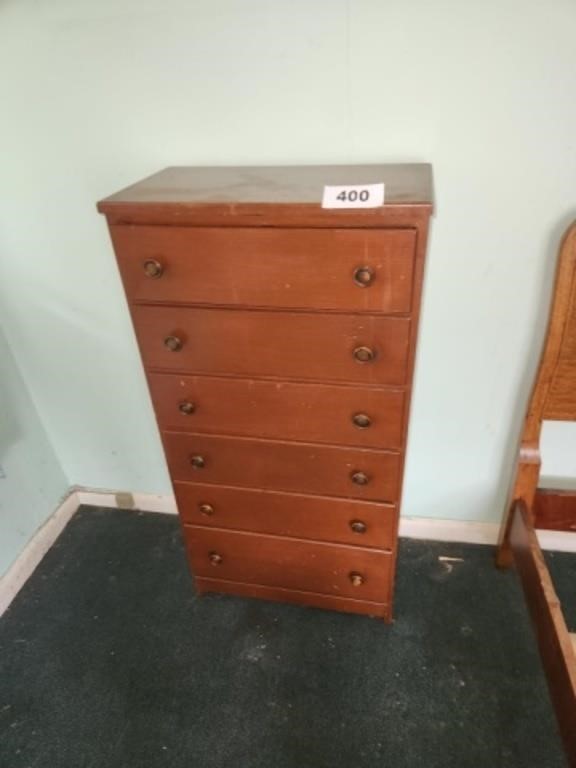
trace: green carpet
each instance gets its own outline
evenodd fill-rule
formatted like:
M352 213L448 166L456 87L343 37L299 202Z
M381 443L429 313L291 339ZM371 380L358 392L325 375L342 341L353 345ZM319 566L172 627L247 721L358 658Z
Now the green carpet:
M490 547L402 541L396 595L396 622L390 626L368 618L223 596L195 597L185 561L178 521L173 516L82 507L0 622L0 767L5 768L447 768L476 767L554 768L566 765L516 574L496 571ZM567 587L575 583L576 557L554 555L554 574ZM441 563L439 556L462 558L462 562Z

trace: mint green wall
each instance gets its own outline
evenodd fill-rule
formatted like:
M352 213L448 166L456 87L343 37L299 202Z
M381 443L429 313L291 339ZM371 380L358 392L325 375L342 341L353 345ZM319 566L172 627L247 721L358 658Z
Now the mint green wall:
M104 0L100 2L14 0L0 4L1 122L0 227L5 263L0 298L6 308L6 333L71 484L159 493L170 489L105 225L94 209L95 200L168 164L241 164L399 161L432 161L436 178L437 211L432 230L406 484L404 514L485 520L498 518L513 444L511 429L519 420L518 394L537 358L529 345L543 313L538 309L550 281L552 258L559 232L576 210L576 98L576 7L571 0L489 0L483 3L418 0L293 0Z
M0 572L0 576L7 570L34 532L57 507L68 488L68 482L47 436L1 330L0 331Z

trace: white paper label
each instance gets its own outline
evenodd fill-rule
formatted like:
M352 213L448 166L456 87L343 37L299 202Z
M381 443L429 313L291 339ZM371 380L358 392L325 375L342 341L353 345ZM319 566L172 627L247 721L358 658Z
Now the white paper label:
M357 185L325 186L323 194L322 203L322 208L374 208L384 205L384 183L376 183L378 184Z

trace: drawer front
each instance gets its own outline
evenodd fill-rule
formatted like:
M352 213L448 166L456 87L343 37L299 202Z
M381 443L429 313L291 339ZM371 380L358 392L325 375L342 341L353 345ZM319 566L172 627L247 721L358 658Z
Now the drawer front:
M173 374L149 374L149 382L160 426L166 430L187 431L353 445L364 447L397 448L401 445L405 394L401 391L330 385L304 384L206 376L184 377Z
M175 483L175 490L180 516L186 524L247 531L384 549L390 549L394 546L397 521L396 506L387 504L378 504L362 501L295 494L191 483Z
M132 300L177 303L238 305L351 310L366 312L405 313L410 311L415 241L415 230L293 229L246 228L225 229L172 227L112 226L112 236L126 290Z
M260 440L165 432L163 437L173 481L188 481L277 490L393 502L397 500L399 487L400 457L397 453L364 449L328 446L306 443L286 443L278 441Z
M402 385L406 382L410 321L406 318L394 318L371 315L341 315L214 309L135 306L132 310L137 335L145 365L156 369L198 373L232 373L242 376L256 376L341 381L357 383Z
M281 587L291 589L342 596L377 602L387 602L390 583L392 556L388 553L375 550L245 533L185 526L186 545L196 574L210 578Z

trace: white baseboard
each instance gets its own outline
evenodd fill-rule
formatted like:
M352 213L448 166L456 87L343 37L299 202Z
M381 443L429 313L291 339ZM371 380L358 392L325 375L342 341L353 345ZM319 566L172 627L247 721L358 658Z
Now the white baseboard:
M404 517L400 519L399 533L400 537L435 541L469 543L495 545L499 539L500 523L466 521L445 519ZM572 553L576 553L576 535L570 532L538 530L537 534L540 545L543 550L558 551Z
M52 515L48 519L34 534L10 568L0 579L0 617L4 613L33 572L64 529L78 508L78 502L75 491L71 491Z
M111 508L133 509L140 511L176 514L177 510L175 499L173 495L160 495L140 493L129 493L95 489L77 488L75 491L79 504Z
M75 487L47 521L37 531L12 566L0 579L0 616L2 615L64 529L80 505L114 508L132 509L139 511L175 514L177 510L173 495L135 494ZM400 521L400 537L434 541L469 543L493 545L497 542L500 524L443 519L402 517ZM576 553L576 534L551 531L537 531L542 549Z
M571 553L576 553L576 536L574 532L568 532L541 530L537 530L537 535L540 545L543 550L557 551Z
M470 543L494 545L498 541L499 525L495 523L474 522L468 521L446 519L401 517L400 521L399 532L400 537L437 541Z
M488 522L478 522L446 519L401 517L399 531L400 537L436 541L470 543L493 545L497 544L500 527L498 523ZM112 508L132 508L140 511L176 514L177 510L174 495L159 495L140 493L122 493L106 490L76 488L76 494L79 504ZM559 551L576 552L576 534L548 531L539 531L538 535L542 548ZM125 505L126 497L131 499L132 503Z

